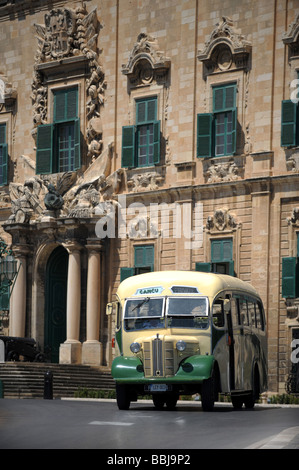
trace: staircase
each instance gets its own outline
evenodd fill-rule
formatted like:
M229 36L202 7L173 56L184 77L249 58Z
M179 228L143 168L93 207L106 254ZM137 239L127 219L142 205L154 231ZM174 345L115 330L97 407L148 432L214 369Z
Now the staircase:
M43 398L44 394L44 379L46 371L51 371L53 375L53 398L74 397L74 392L79 389L104 390L113 390L115 385L111 375L108 371L104 372L98 368L90 366L78 365L68 365L10 362L0 364L0 381L2 382L3 398Z

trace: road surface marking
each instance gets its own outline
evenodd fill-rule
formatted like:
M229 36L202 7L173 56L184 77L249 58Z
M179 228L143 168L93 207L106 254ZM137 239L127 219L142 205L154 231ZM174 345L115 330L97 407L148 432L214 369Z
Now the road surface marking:
M108 425L115 426L130 426L134 424L134 423L117 422L101 421L94 421L89 423L91 425L103 425L110 426Z
M276 435L258 442L246 448L249 449L281 449L285 447L291 442L294 437L299 434L299 426L294 427L288 428Z

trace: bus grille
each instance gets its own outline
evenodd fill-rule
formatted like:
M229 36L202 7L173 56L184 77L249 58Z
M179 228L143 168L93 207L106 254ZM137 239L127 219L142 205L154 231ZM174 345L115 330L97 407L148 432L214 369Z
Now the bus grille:
M167 376L174 376L174 356L173 343L169 341L165 341L159 338L155 338L152 342L146 341L143 346L144 356L144 369L145 377L149 377L152 376L156 377Z

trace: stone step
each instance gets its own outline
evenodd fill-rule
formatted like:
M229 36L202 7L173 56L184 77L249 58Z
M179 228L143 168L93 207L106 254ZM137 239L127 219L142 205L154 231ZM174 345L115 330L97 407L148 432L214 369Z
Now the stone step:
M32 363L12 363L8 362L0 365L0 379L3 384L4 394L4 398L42 398L44 393L44 381L46 372L51 371L53 375L53 398L72 397L78 389L107 390L113 390L115 386L113 379L109 371L103 371L96 367L79 365L67 365Z

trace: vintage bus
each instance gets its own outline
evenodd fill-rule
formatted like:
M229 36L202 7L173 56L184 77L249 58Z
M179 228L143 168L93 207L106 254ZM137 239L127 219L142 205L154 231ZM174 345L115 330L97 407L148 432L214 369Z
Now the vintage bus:
M232 276L209 273L178 271L163 271L137 275L129 278L120 283L117 293L117 301L107 305L107 315L114 311L116 316L116 326L115 345L118 351L112 365L112 375L115 380L118 409L129 409L131 401L136 401L138 396L150 394L156 409L162 409L165 404L168 409L174 408L180 395L189 395L200 394L203 411L212 411L219 394L230 395L234 408L252 408L261 393L267 389L267 347L265 315L261 298L252 286Z

